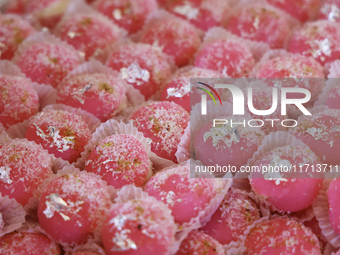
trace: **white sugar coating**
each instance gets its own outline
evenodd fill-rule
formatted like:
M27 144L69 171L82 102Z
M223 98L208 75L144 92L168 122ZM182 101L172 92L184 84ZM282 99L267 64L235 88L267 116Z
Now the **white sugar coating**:
M133 180L133 183L140 182L140 178L143 184L149 171L149 161L146 150L143 144L132 135L120 134L115 134L117 135L110 136L106 138L97 144L94 149L96 153L94 157L90 157L87 161L85 165L85 170L87 170L87 166L91 165L93 172L97 173L101 171L112 172L112 177L115 178L115 173L124 173L124 180ZM110 162L115 162L115 170L106 164ZM95 171L96 167L98 172ZM136 178L139 181L135 181Z
M127 69L132 63L136 63L140 62L144 64L147 71L151 73L151 77L155 83L160 84L169 76L171 72L171 68L168 62L167 63L167 58L161 50L154 47L148 44L140 43L132 44L124 45L120 47L113 52L113 56L119 55L119 58L114 57L108 58L107 65L109 66L112 64L123 64Z
M323 3L319 11L319 15L318 19L326 19L330 21L337 22L339 22L340 16L340 2L337 0L328 0Z
M57 101L63 100L61 101L65 104L67 104L68 98L71 98L83 105L85 104L88 105L87 101L94 97L98 99L103 103L100 106L101 116L105 116L107 119L116 114L125 104L127 100L125 94L126 93L125 86L126 85L124 81L111 74L97 73L92 74L88 74L80 75L65 79L59 84L58 89L58 96Z
M299 54L292 55L279 57L274 58L263 64L257 74L257 77L275 77L270 75L274 75L281 72L283 76L282 78L290 77L295 78L323 78L324 76L323 71L323 67L317 62L313 59L304 56Z
M339 41L340 35L340 28L336 22L332 22L325 20L313 21L315 22L306 23L299 29L295 31L292 37L292 41L296 42L303 42L311 47L311 49L308 49L302 52L305 55L310 55L316 58L320 58L322 62L326 61L324 56L331 58L335 54L339 54L340 50L340 45ZM294 49L290 48L290 52Z
M162 247L163 249L172 246L175 240L176 226L171 215L171 211L162 203L149 198L142 198L140 199L135 199L129 200L124 203L116 204L112 205L104 228L108 229L107 233L115 233L115 236L111 239L114 245L111 251L125 251L131 249L138 250L139 246L143 246L148 244L140 243L140 240L135 240L134 237L138 236L136 232L139 231L144 235L154 240L154 244ZM136 224L138 228L134 228Z
M225 16L229 9L230 4L231 3L227 1L215 0L203 0L200 6L201 10L206 11L204 10L209 11L212 13L211 18L215 19L216 21L221 22L225 19Z
M38 136L40 136L43 140L48 141L46 138L53 138L52 144L51 141L49 147L55 147L64 151L70 148L74 148L77 142L82 141L88 141L91 137L91 133L88 126L81 116L76 114L61 110L48 110L39 113L30 120L30 124L29 126L36 130ZM44 133L41 127L47 127L49 133ZM59 133L60 130L65 130L63 137Z
M74 220L80 219L84 217L84 214L77 213L84 208L86 208L86 216L90 216L89 220L93 220L92 224L98 224L102 216L103 218L104 210L110 205L110 196L108 192L107 184L98 177L86 172L81 172L79 173L65 174L57 178L50 182L43 192L46 196L46 203L47 207L43 212L47 218L51 218L55 213L59 213L63 217L64 221L70 220L70 216Z
M30 186L34 184L36 185L41 183L45 179L49 177L52 173L52 165L51 158L45 150L39 145L33 142L29 141L25 139L16 139L11 141L11 143L4 145L0 148L0 164L1 168L0 173L0 183L10 184L14 184L18 182L24 182ZM7 185L10 190L12 185ZM3 173L7 173L6 175Z
M246 239L245 244L249 255L260 255L268 254L267 252L271 251L275 254L285 254L314 255L321 255L320 246L319 242L317 238L310 229L297 221L286 218L276 218L278 219L265 220L257 224L254 229L251 230Z
M143 106L138 109L134 112L130 118L132 121L133 125L137 127L139 131L142 131L146 137L148 137L152 140L152 145L154 150L161 151L165 151L169 155L176 152L178 144L182 135L183 135L184 131L187 126L189 120L189 116L188 112L181 107L174 103L170 102L155 102Z
M335 87L329 92L328 97L329 98L339 98L340 96L340 87Z
M23 120L37 113L39 106L39 99L36 91L32 88L30 79L25 78L21 77L17 77L10 75L0 75L0 97L1 101L0 106L0 116L5 117L12 119L8 124L14 124ZM8 123L2 123L6 125Z

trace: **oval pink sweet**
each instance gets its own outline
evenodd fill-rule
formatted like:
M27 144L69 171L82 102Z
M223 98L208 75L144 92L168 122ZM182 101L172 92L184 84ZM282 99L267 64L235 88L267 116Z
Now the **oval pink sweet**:
M97 174L110 185L111 185L118 189L128 184L133 184L138 187L143 185L148 177L152 174L147 153L144 145L133 136L124 134L115 134L117 135L110 136L99 142L92 150L85 164L85 170Z
M277 219L265 220L255 226L246 237L245 246L247 250L247 254L252 255L259 254L266 255L279 254L302 255L321 255L320 246L317 238L308 227L307 228L297 221L286 218L275 218Z
M15 198L17 202L23 205L27 204L30 197L32 197L33 193L44 180L52 175L52 165L51 158L45 150L39 145L33 142L30 142L25 139L15 139L8 144L0 146L0 192L3 196L7 195L11 198Z
M113 75L101 73L94 73L92 74L84 74L65 79L58 85L57 103L64 104L75 108L79 108L93 114L103 122L114 116L126 106L127 99L125 93L126 93L124 81L118 78Z
M84 172L77 173L65 174L54 179L46 186L41 194L39 203L38 214L39 223L44 230L59 243L70 244L76 244L85 243L89 238L93 238L94 232L100 224L104 221L106 214L106 210L108 210L111 204L110 197L106 183L94 175Z
M206 69L211 69L217 71L226 76L235 78L240 77L248 77L249 72L251 71L255 64L255 61L252 54L246 45L243 44L243 43L232 40L220 40L207 44L199 50L195 58L194 66Z

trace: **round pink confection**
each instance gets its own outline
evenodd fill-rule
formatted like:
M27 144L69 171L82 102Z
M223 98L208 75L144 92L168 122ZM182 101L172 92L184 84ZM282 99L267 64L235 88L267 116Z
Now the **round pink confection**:
M110 197L106 183L94 175L84 172L68 174L62 175L51 181L43 191L40 198L38 210L38 217L41 227L52 237L59 243L74 244L78 244L86 242L89 238L93 238L94 232L97 228L104 221L106 213L111 204Z
M11 141L9 144L0 146L0 192L3 196L7 195L11 198L15 198L17 202L23 205L27 204L30 197L32 197L33 193L44 180L52 175L52 166L51 159L47 152L39 145L33 142L30 142L25 139L16 139Z
M220 243L210 236L199 231L195 230L194 230L189 233L187 237L183 240L179 249L175 255L201 254L212 255L224 255L225 253L223 246Z
M319 11L318 19L324 19L335 22L340 22L340 1L338 0L327 0L323 2L321 7Z
M280 13L279 13L272 8L269 8L265 5L257 5L255 6L244 6L238 10L229 18L227 23L225 26L228 30L237 35L243 38L260 42L263 42L267 44L272 48L283 48L287 37L289 37L290 31L289 27L284 17L281 17Z
M177 66L181 67L187 65L194 56L200 44L200 40L199 36L196 31L195 27L188 23L176 18L171 19L166 19L157 21L152 23L152 25L149 24L142 32L140 42L150 44L158 48L160 48L168 55L173 57Z
M4 236L0 238L0 254L4 255L21 254L25 254L30 255L39 254L58 255L62 254L60 249L58 245L54 242L44 235L39 233L14 232Z
M151 151L161 157L171 160L176 163L177 161L175 154L182 135L184 134L184 131L188 124L190 118L189 113L180 106L172 102L153 102L145 105L136 110L130 117L130 119L135 127L146 137L151 139Z
M281 115L280 107L277 108L272 114L268 115L257 115L249 111L247 104L248 100L248 88L243 89L243 93L245 96L245 111L249 113L253 118L258 120L259 125L262 125L261 130L265 132L265 134L269 134L270 132L281 131L285 131L285 127L281 126L281 121L286 117ZM266 110L272 108L272 103L273 93L271 87L252 87L252 99L253 107L258 110ZM233 98L230 96L227 102L233 103ZM270 121L266 121L266 119L274 119L277 120L272 122ZM278 98L280 98L280 94L278 94ZM263 122L259 121L262 120Z
M338 152L340 149L340 139L339 135L340 117L340 109L329 109L322 112L320 112L311 116L305 116L299 119L299 123L297 127L293 128L290 132L303 142L308 145L311 150L318 156L323 163L330 165L336 165L340 164L340 160Z
M64 104L75 108L79 108L93 114L103 122L116 115L119 111L123 109L126 104L125 87L125 83L120 79L112 75L100 73L96 73L92 74L86 74L64 79L58 86L58 92L57 103Z
M340 194L339 190L340 186L340 180L336 179L334 179L330 184L330 185L327 191L327 195L328 199L329 207L328 209L330 222L332 227L336 233L340 234L340 207L338 202L339 200Z
M225 125L217 125L213 128L213 122L208 122L207 124L203 125L197 133L194 139L195 158L201 161L203 165L208 166L217 164L221 166L227 166L229 165L234 166L238 169L247 163L247 162L257 150L260 145L265 134L260 130L252 127L239 125L231 127L229 123ZM242 122L241 120L237 121L234 117L233 122Z
M85 53L85 58L88 59L92 56L96 56L101 53L103 49L116 42L119 37L120 31L119 27L105 19L95 14L75 14L75 15L61 22L57 27L55 32L60 38L76 48L78 50Z
M41 25L49 28L52 29L56 26L61 19L70 2L69 0L27 0L29 1L25 1L25 12L28 14L33 14L39 21Z
M81 57L78 52L73 49L61 45L44 43L38 43L29 47L25 50L22 53L16 60L17 65L26 76L33 80L32 81L51 85L55 88L60 83L69 72L82 63Z
M89 157L86 162L85 170L100 175L108 184L113 186L116 188L120 188L127 184L133 184L138 187L142 186L145 182L148 176L152 174L148 157L146 150L143 144L131 135L121 134L117 134L106 138L97 144L91 152Z
M330 63L340 58L340 28L337 23L325 20L318 21L307 23L293 33L292 38L289 45L289 52L304 54L303 55L312 57L320 63L320 64L325 65L326 63Z
M233 241L237 241L240 237L244 235L245 230L252 225L256 221L260 219L260 214L259 209L254 201L244 194L237 189L232 188L228 192L221 204L214 214L212 215L211 219L205 226L200 229L203 232L207 234L215 239L223 245L228 244Z
M25 78L8 75L0 75L0 122L5 128L23 121L34 115L38 112L39 106L39 99L36 91L32 88L30 80Z
M70 112L58 110L47 110L33 117L30 121L30 123L26 131L25 138L42 145L49 153L68 161L72 163L76 161L80 154L80 153L84 151L84 147L91 138L91 133L86 123L82 118L82 117Z
M107 61L107 66L121 73L121 77L127 82L133 85L135 89L138 89L143 96L147 99L158 91L163 83L171 74L171 67L167 60L167 56L158 49L147 44L138 43L132 44L124 45L113 51Z
M189 21L190 23L203 30L207 30L213 27L217 26L221 26L225 20L226 15L229 13L230 8L230 4L228 1L218 0L182 0L176 1L168 0L163 6L165 9L174 14Z
M319 174L315 174L318 163L320 166L321 163L316 155L311 150L300 147L286 146L277 148L265 153L252 165L263 171L252 173L252 177L250 181L252 188L257 195L271 204L278 210L286 212L296 212L307 208L313 203L322 185L322 178L316 178L322 176ZM284 170L274 172L269 170L270 166L273 169L282 169ZM268 171L266 172L263 166L267 167ZM314 166L315 172L311 171Z
M335 87L331 89L328 95L327 100L325 105L332 109L340 109L340 87Z
M280 9L281 9L302 22L315 18L319 10L321 2L321 0L267 0L268 3Z
M148 194L165 203L171 210L176 223L180 224L187 223L193 218L197 217L200 212L208 207L212 199L221 192L224 186L224 180L220 178L190 178L190 165L184 165L167 169L157 173L148 180L144 188ZM199 219L203 221L207 219Z
M0 16L0 25L1 23L0 30L1 41L0 48L0 55L1 59L6 59L10 60L13 58L14 54L18 47L26 38L34 33L35 29L26 21L19 16L11 14L4 14Z
M97 10L105 15L111 19L117 24L123 28L131 33L135 33L139 31L143 26L146 20L147 16L157 10L157 4L155 0L122 0L118 1L104 0L97 0L94 5Z
M192 106L201 101L201 93L202 91L198 89L190 90L190 78L217 78L222 76L217 72L212 70L199 68L198 67L194 67L189 70L184 71L180 69L172 76L168 80L164 86L161 95L161 100L166 101L173 102L181 106L190 113L191 104ZM210 97L207 99L211 99ZM187 69L186 67L183 68Z
M266 255L278 254L301 255L322 255L317 237L313 234L311 230L295 220L286 218L275 218L277 219L265 220L255 226L246 237L245 244L248 255L253 255L257 254Z
M226 76L235 78L242 77L248 77L249 72L251 71L255 64L255 61L252 54L245 44L232 40L220 40L208 44L203 47L197 54L195 59L194 66L206 69L210 69L215 70L221 73Z
M112 205L108 216L103 226L102 235L104 246L108 255L123 254L129 255L146 254L150 255L167 254L171 246L173 246L175 239L176 226L174 222L169 209L164 206L164 204L149 198L135 199L129 200L124 203Z

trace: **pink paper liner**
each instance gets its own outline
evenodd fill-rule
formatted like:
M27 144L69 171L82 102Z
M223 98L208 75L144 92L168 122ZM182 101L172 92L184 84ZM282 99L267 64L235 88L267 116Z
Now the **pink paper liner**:
M329 206L327 194L327 191L330 184L333 179L329 178L325 178L323 181L323 184L316 199L313 204L313 210L315 215L323 234L327 240L332 246L336 248L340 247L340 235L333 230L329 217Z
M94 15L99 19L106 23L116 27L119 34L118 38L122 38L127 36L127 31L117 25L111 20L107 17L102 14L91 7L82 0L74 0L72 1L71 1L62 18L54 30L54 33L58 34L58 31L68 19L78 14L85 14ZM103 63L105 63L108 53L107 49L97 49L95 53L89 58L91 59L98 60L102 62Z
M0 135L6 130L2 124L1 122L0 125ZM1 142L0 141L0 143L1 143Z
M22 53L33 45L36 44L45 43L52 44L56 44L69 49L73 51L77 51L74 47L70 45L53 35L48 32L48 31L43 30L41 31L36 33L25 39L23 43L19 46L12 60L13 63L15 64L18 60ZM80 52L78 50L79 54L79 60L80 62L84 62L84 58Z
M189 121L187 126L182 137L181 136L180 142L178 146L177 152L175 153L178 163L181 163L190 159L190 121Z
M45 107L42 111L43 112L49 110L61 110L76 114L82 117L82 118L87 124L92 134L96 129L100 124L100 120L91 114L85 111L68 106L60 104L52 104L54 105L49 105ZM25 138L26 131L32 120L35 116L33 116L28 119L20 123L10 126L7 130L7 134L12 138Z
M246 248L244 246L242 241L233 241L227 245L225 245L223 246L226 253L226 255L246 255L247 253Z
M132 126L115 120L111 119L100 125L93 134L90 140L84 148L85 150L81 153L81 157L74 163L74 166L80 169L84 169L86 161L94 147L101 141L110 136L117 134L127 134L131 135L143 144L149 157L151 153L151 147L148 138L145 138L142 133ZM147 179L151 178L152 172L152 163L149 159L149 173Z
M323 255L336 255L336 251L337 249L333 247L330 243L327 243L323 251Z
M25 216L26 214L21 204L17 203L15 199L13 198L11 199L7 196L3 196L0 192L0 214L2 218L4 225L3 229L0 226L0 237L8 233L10 233L20 228L25 221Z
M35 224L38 222L37 211L38 211L39 203L41 195L50 182L59 177L66 174L78 174L82 172L79 169L71 165L72 166L67 166L63 168L49 178L45 179L43 183L38 186L37 190L33 192L33 197L30 198L28 203L24 207L25 212L26 210L27 215L27 219ZM89 237L88 242L101 243L101 232L102 226L104 222L99 222L97 227L94 231L94 237ZM112 202L116 197L116 190L111 186L107 184L107 190ZM76 246L76 244L70 244L58 242L58 244L62 245L64 249L69 249L67 248ZM106 182L102 180L99 176L93 173L83 172L89 175L106 184ZM55 239L42 229L46 235L52 240ZM108 210L104 213L107 214Z
M338 78L331 78L327 77L330 78L325 82L326 86L323 88L322 92L319 96L317 100L314 105L314 107L317 106L325 106L329 95L332 89L335 88L339 88L340 84L340 79ZM339 69L340 67L340 60L339 62ZM340 73L340 68L339 71Z
M239 43L244 45L249 48L256 62L258 62L261 58L263 54L270 50L270 47L266 44L262 42L257 42L246 39L241 38L224 29L225 28L217 27L213 27L206 32L203 42L198 50L199 51L206 45L219 40L231 40L239 42Z
M88 251L95 252L101 255L106 255L105 249L97 244L93 242L90 241L83 245L77 245L77 246L73 248L69 247L65 247L64 250L65 250L65 254L63 255L71 255L75 252L77 252L84 251L82 252Z
M37 92L39 98L39 102L40 106L39 109L41 109L50 104L51 104L55 103L56 99L56 91L53 87L49 85L41 84L34 82L23 73L21 72L20 68L11 62L7 60L1 60L0 63L0 74L17 76L18 77L22 77L28 79L31 83L32 88Z
M81 75L88 74L100 73L112 75L118 78L121 78L121 74L116 71L115 71L96 60L91 60L81 65L80 65L70 72L64 79L65 80ZM123 80L122 79L122 83L123 83L126 90L126 96L130 105L135 106L139 105L145 101L145 100L144 96L140 93L140 91L136 89L130 84L129 84ZM121 109L117 111L117 115L122 110L127 107L129 107L124 104Z
M335 60L334 62L330 64L329 73L327 77L330 78L340 78L340 60Z

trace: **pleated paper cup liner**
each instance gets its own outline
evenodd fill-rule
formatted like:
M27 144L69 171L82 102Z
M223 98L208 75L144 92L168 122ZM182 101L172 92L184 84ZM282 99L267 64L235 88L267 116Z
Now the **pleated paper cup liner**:
M90 241L85 244L81 245L78 245L73 248L69 247L65 247L64 249L65 251L65 255L71 255L75 252L95 252L101 255L106 255L105 249L103 247L92 241Z
M239 240L237 241L233 241L227 245L223 245L224 249L226 253L226 255L246 255L247 253L245 246L243 245L243 241Z
M242 45L244 45L249 49L253 56L256 62L258 62L265 53L270 50L270 47L265 43L261 42L257 42L246 39L241 38L236 35L233 34L225 29L221 27L213 27L206 32L203 42L200 47L198 51L208 44L215 42L215 41L230 40L237 42Z
M85 111L68 106L61 104L52 104L54 105L50 105L46 106L41 112L37 113L40 114L43 112L51 110L60 110L69 112L81 116L84 121L85 121L89 128L91 133L94 133L96 129L100 124L100 122L98 118L97 118L93 115ZM35 116L33 116L28 119L20 123L10 126L6 131L10 138L25 138L26 131L31 122L34 120Z
M335 254L337 250L337 249L332 246L331 244L327 243L323 251L323 255L335 255Z
M325 106L327 102L328 96L329 96L332 89L340 88L340 78L330 78L325 82L325 86L323 88L322 92L319 96L317 101L315 102L314 107L319 106ZM340 61L339 63L339 69L340 67ZM340 69L339 72L340 74Z
M323 180L323 184L316 199L313 204L313 210L315 215L323 234L327 240L333 247L338 248L340 247L340 235L332 228L329 216L329 205L328 201L327 192L329 186L333 179L331 178L326 178Z
M0 74L7 75L11 75L13 76L25 78L30 81L32 88L36 91L39 98L39 108L40 110L46 106L50 104L52 104L56 102L56 91L51 85L41 84L34 82L23 73L21 71L19 67L18 67L10 61L6 60L1 60L0 63Z
M84 171L81 171L73 166L67 166L60 170L55 174L54 174L49 178L45 179L43 183L38 186L37 190L33 192L33 197L30 198L28 203L24 206L24 210L25 210L27 214L26 219L34 224L38 222L37 212L38 212L39 203L41 195L49 184L55 179L64 175L85 174L91 176L100 181L106 184L106 182L102 180L99 176L93 173L89 173ZM97 225L96 229L92 232L93 236L90 236L87 241L96 243L101 245L101 232L103 225L105 219L109 209L104 210L104 215L105 215ZM110 197L111 201L115 200L117 191L111 186L107 184L107 192ZM74 247L79 244L73 243L56 242L61 245L62 245L65 250L69 249L70 247ZM45 234L52 240L56 240L45 231L44 230Z
M10 199L7 195L3 196L0 192L0 237L1 237L6 234L10 233L21 228L23 223L25 222L25 217L26 213L21 204L17 203L15 199L14 198Z
M0 135L4 132L5 132L6 129L5 128L1 122L0 125ZM1 143L1 142L0 141L0 143Z
M327 77L328 78L340 78L340 60L335 60L334 62L330 64L329 73Z
M149 139L145 138L142 133L137 130L136 128L131 125L127 124L111 119L103 123L98 127L90 140L84 148L85 149L81 154L81 156L74 165L80 169L84 169L87 160L91 152L99 142L110 136L118 134L125 134L133 136L137 140L142 143L149 157L151 156L151 148L150 144ZM149 173L147 179L151 177L152 173L152 163L149 158Z
M175 153L178 163L181 163L187 161L189 158L190 160L190 120L185 130L183 135L180 140L180 143L178 144L178 148L176 153Z

